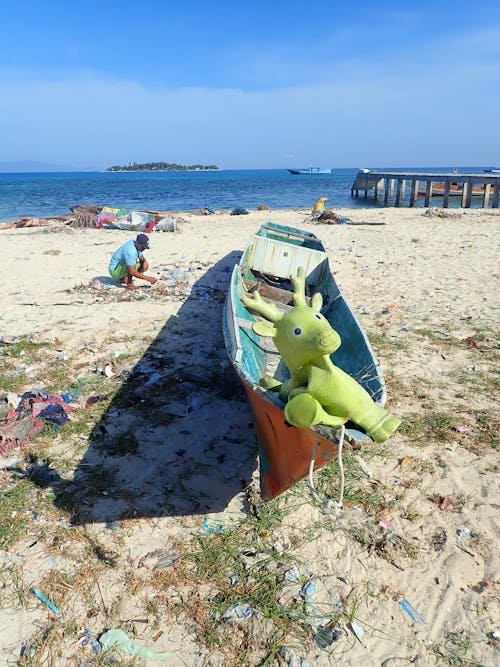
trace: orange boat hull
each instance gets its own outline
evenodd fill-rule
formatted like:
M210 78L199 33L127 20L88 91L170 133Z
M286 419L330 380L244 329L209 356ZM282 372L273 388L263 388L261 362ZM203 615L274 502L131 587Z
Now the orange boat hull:
M445 189L445 184L432 184L432 195L436 196L443 196ZM451 184L449 192L450 196L461 196L463 193L463 187L456 184ZM485 191L484 187L480 186L472 187L472 196L483 196ZM425 189L419 189L418 194L419 197L425 196ZM492 186L490 191L492 195L495 187Z
M308 473L312 457L315 452L315 462L314 469L318 469L328 464L338 453L337 443L320 437L316 432L311 429L293 427L286 422L283 411L277 406L267 400L243 383L255 420L259 442L261 495L264 500L271 500L305 477Z

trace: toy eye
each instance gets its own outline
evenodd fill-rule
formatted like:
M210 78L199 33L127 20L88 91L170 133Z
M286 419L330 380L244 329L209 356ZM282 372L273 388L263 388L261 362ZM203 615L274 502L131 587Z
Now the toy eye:
M316 319L321 320L322 320L322 316L320 314L316 313L315 312L314 316Z
M296 327L293 332L294 336L300 336L302 333L302 329L300 327Z

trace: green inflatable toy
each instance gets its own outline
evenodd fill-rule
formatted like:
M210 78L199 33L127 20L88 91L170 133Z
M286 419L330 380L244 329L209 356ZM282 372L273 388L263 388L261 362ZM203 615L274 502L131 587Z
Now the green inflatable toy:
M320 312L322 305L322 295L316 292L311 300L311 306L307 305L305 293L305 271L300 267L297 276L290 279L294 288L294 309L284 313L273 304L265 302L257 291L252 297L243 297L242 302L248 308L263 315L269 322L257 321L251 328L260 336L273 337L277 349L290 372L290 379L280 385L274 380L274 386L280 386L280 396L286 403L284 412L287 421L294 426L306 428L316 424L339 426L350 420L362 428L375 441L382 442L391 436L402 422L386 410L376 405L366 390L349 375L333 364L330 355L338 349L341 344L340 336Z

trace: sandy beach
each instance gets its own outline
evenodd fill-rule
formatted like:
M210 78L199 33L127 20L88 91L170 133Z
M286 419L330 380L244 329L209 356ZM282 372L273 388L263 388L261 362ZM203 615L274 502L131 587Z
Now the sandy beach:
M164 664L214 667L236 665L328 665L398 667L405 665L499 665L498 415L495 379L498 357L498 245L500 216L496 210L358 209L335 210L354 224L314 224L306 210L250 211L249 215L178 213L176 232L151 232L151 248L145 253L158 284L140 283L133 293L115 284L106 271L112 251L134 235L120 230L77 229L60 223L38 228L0 230L0 240L8 268L0 287L0 395L43 389L55 395L74 391L70 421L57 430L45 429L30 442L0 455L1 522L0 535L0 665L84 666L112 664L149 666L159 662L141 651L172 652ZM323 513L303 482L267 505L259 502L256 440L250 408L222 347L221 312L231 270L251 236L267 220L311 230L324 241L336 280L371 341L388 385L388 408L405 422L385 444L364 446L358 455L346 454L346 505L339 517ZM134 642L132 648L95 654L90 639L115 628ZM327 469L318 473L318 489L335 498L338 476ZM58 614L32 593L37 587L57 608Z

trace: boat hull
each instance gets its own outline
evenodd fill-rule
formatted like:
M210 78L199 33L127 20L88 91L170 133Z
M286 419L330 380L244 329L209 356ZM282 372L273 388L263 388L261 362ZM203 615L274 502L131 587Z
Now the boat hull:
M313 455L315 460L314 469L318 469L328 464L338 454L338 443L321 437L311 429L299 428L292 426L286 422L283 410L255 392L247 382L243 383L253 414L258 437L260 465L260 491L263 500L269 500L275 497L303 478L307 474Z
M312 458L316 469L326 466L338 453L338 429L321 425L305 428L291 426L285 419L283 402L276 391L264 389L262 379L271 376L282 383L288 376L288 371L270 338L260 338L251 327L258 317L244 307L241 299L256 289L266 301L271 301L284 310L293 306L293 290L288 278L296 275L299 265L305 269L308 296L320 291L323 298L322 313L341 337L342 343L339 349L331 355L333 363L356 379L369 393L377 405L383 407L386 397L385 384L378 365L365 334L338 288L329 267L328 257L321 243L314 234L267 222L250 241L239 263L234 267L224 307L223 328L226 351L245 390L254 417L259 445L261 494L264 500L272 499L308 475Z
M445 184L433 184L431 190L431 196L444 196L445 192ZM449 196L463 196L463 187L456 184L451 184L449 191ZM471 194L473 196L484 196L485 191L484 186L473 186ZM419 198L425 196L426 192L426 188L419 188L418 194ZM491 187L491 193L495 192L494 191L494 187Z
M329 175L332 173L332 169L328 168L311 167L306 169L288 169L289 172L294 175Z

